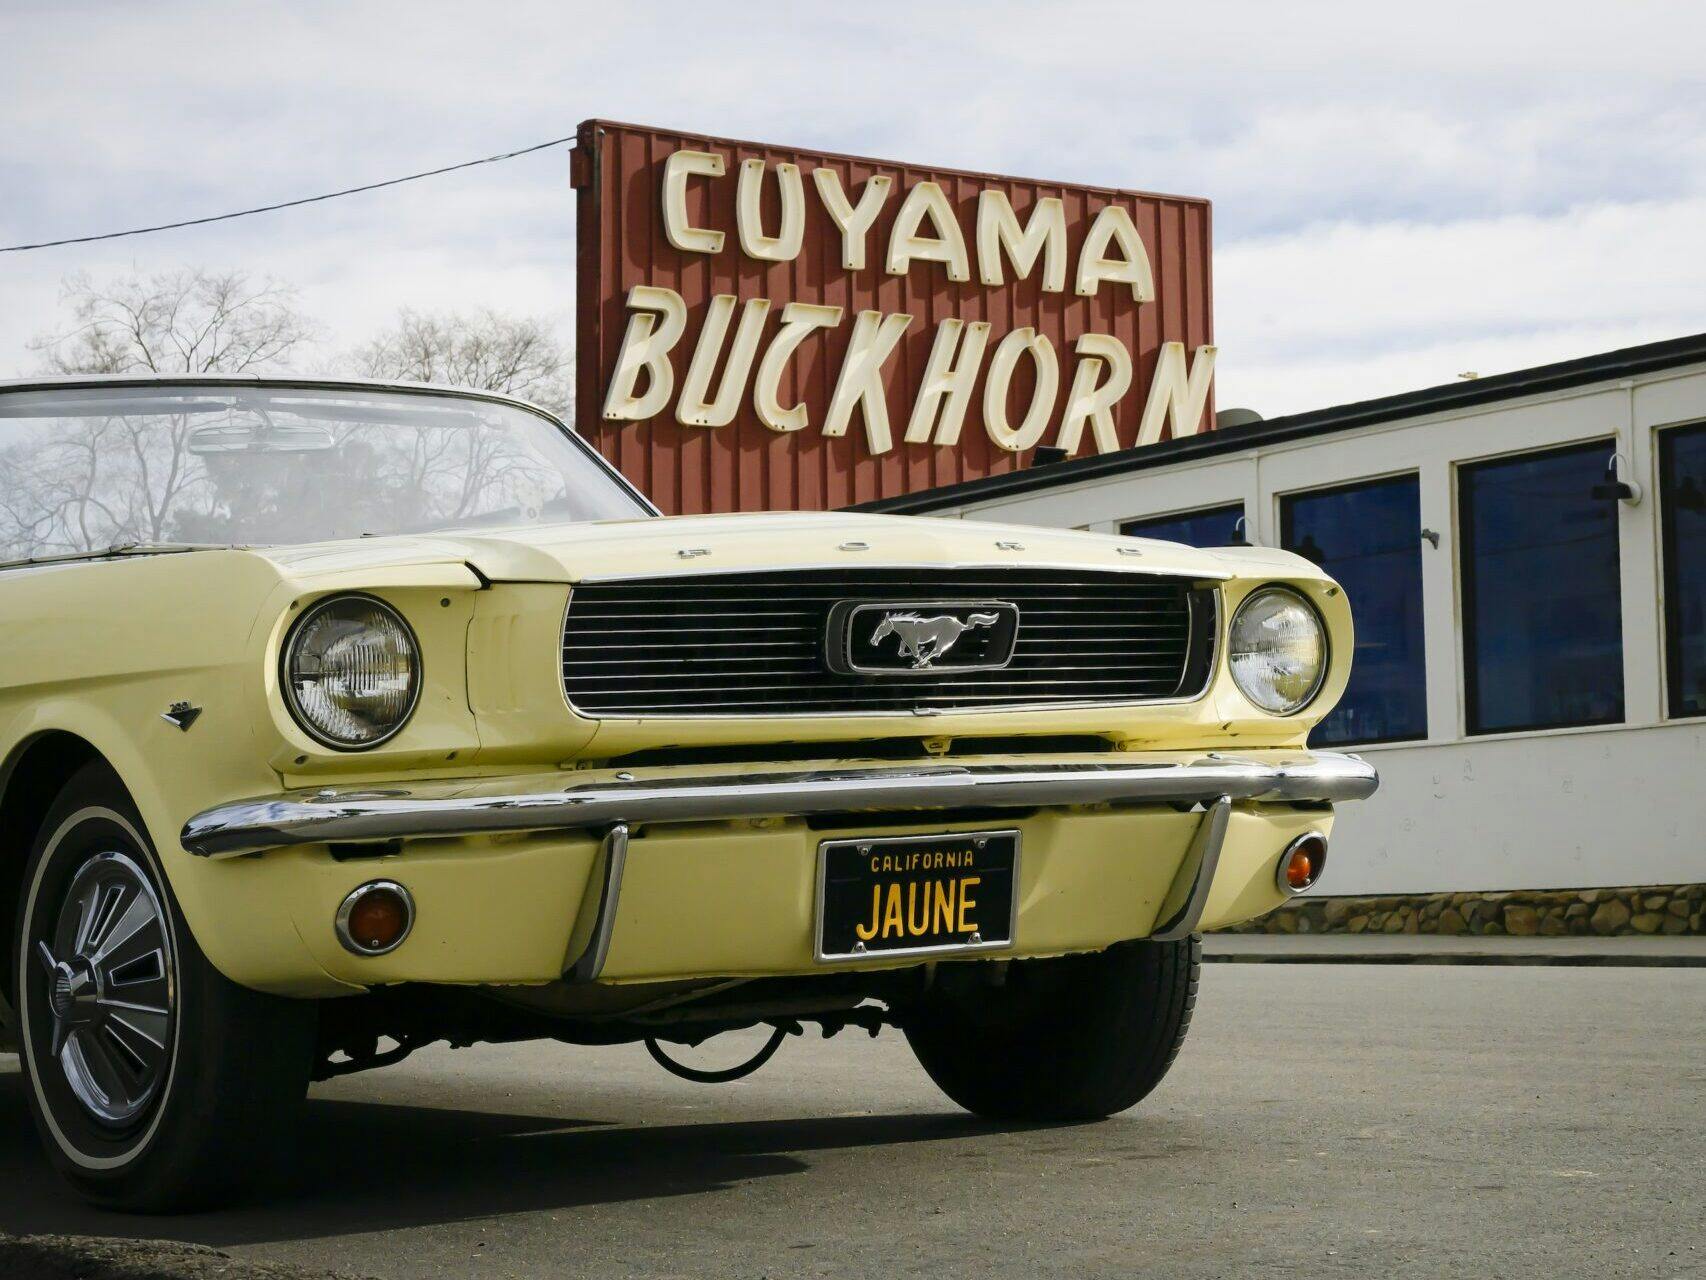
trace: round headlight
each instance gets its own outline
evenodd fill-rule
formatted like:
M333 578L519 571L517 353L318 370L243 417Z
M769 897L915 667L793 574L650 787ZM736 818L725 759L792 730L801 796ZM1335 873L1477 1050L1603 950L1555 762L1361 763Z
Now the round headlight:
M1231 623L1229 648L1231 673L1239 690L1256 706L1272 714L1284 715L1299 711L1313 699L1326 675L1327 641L1323 623L1314 608L1294 590L1269 586L1253 593L1241 604Z
M326 598L310 608L294 626L283 654L283 681L290 711L304 730L325 745L347 750L369 748L389 739L406 724L417 702L420 682L419 650L412 632L397 610L374 598L360 594Z

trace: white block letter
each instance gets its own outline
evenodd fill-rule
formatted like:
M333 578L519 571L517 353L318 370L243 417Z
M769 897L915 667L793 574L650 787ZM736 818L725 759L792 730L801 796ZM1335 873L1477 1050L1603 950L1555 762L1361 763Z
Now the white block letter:
M821 167L813 170L813 179L825 209L842 233L843 243L842 266L848 270L862 270L866 263L865 237L887 199L893 180L887 175L874 175L866 181L857 206L851 205L844 192L839 172L833 168Z
M668 354L681 338L686 322L686 308L682 298L670 289L637 285L629 291L627 305L631 313L602 412L605 420L639 420L653 417L666 407L673 389L673 371ZM635 394L641 370L648 374L648 386L643 394Z
M1056 293L1064 291L1067 249L1066 219L1062 201L1054 196L1037 199L1023 231L1004 191L987 188L978 195L977 248L982 284L998 287L1004 283L1002 252L1012 261L1016 279L1027 279L1040 253L1044 259L1042 290Z
M804 225L804 206L803 186L798 166L788 162L778 163L776 172L781 202L780 228L776 236L766 235L763 230L760 208L760 196L765 168L764 162L755 158L742 161L737 190L737 224L742 250L753 259L788 262L798 256L802 245Z
M934 428L935 444L948 447L958 442L972 391L985 350L990 327L989 322L977 321L967 323L949 317L940 323L904 438L909 443L929 442ZM937 405L942 405L939 424L937 420Z
M840 306L825 306L795 302L786 305L781 312L781 327L766 352L754 380L753 397L755 411L766 427L779 432L797 431L809 425L808 411L802 402L784 408L778 401L781 373L796 349L808 334L817 329L833 327L841 322L843 312Z
M845 436L854 407L861 408L871 454L881 454L892 448L886 399L882 382L882 369L893 350L912 322L912 315L898 313L889 315L873 310L858 312L848 349L829 405L823 430L825 436Z
M1033 447L1042 437L1052 412L1058 384L1058 362L1051 340L1030 327L1022 327L1007 334L998 345L992 358L985 385L984 416L987 434L1000 448L1016 452ZM1008 425L1007 406L1009 386L1018 359L1022 353L1029 353L1035 369L1036 383L1031 403L1019 428L1015 430Z
M722 231L698 228L690 226L686 205L686 182L689 175L720 177L725 173L725 161L722 155L702 151L680 150L671 154L665 164L663 184L663 212L666 236L671 245L681 251L713 254L721 251L725 237Z
M914 259L944 262L947 266L948 279L955 281L970 280L969 262L964 238L952 207L940 185L932 181L919 182L909 191L899 211L891 234L886 267L889 274L904 275ZM934 235L921 235L921 225L927 215L936 231Z
M1120 449L1112 409L1129 389L1133 374L1131 357L1124 344L1111 335L1085 332L1076 340L1075 349L1079 357L1056 444L1070 456L1077 452L1085 424L1090 423L1098 452L1111 452ZM1104 368L1109 371L1106 379L1097 384Z
M1172 439L1190 436L1198 432L1212 382L1217 348L1205 345L1195 350L1187 380L1185 348L1181 342L1169 342L1162 345L1136 440L1137 446L1159 441L1163 418L1170 419Z
M1103 281L1130 283L1134 301L1142 303L1154 300L1154 287L1150 261L1129 212L1123 205L1108 205L1100 211L1092 225L1081 250L1075 292L1081 296L1094 296ZM1117 244L1122 257L1110 258L1105 256L1110 244Z
M711 427L726 425L733 419L746 384L766 316L771 305L769 299L757 298L746 301L715 400L706 401L710 383L737 300L733 294L713 296L677 405L676 418L681 424Z

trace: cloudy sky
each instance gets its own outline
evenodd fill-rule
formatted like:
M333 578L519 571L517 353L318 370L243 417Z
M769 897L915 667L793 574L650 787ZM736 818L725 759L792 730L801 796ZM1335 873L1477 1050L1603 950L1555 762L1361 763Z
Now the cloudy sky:
M1003 3L999 0L762 4L464 3L114 4L0 0L0 245L204 215L372 181L563 136L590 115L1017 175L1206 195L1215 202L1218 403L1284 413L1706 329L1706 9L1697 3L1273 4ZM0 256L0 378L33 369L29 339L62 323L61 277L197 264L243 268L293 283L326 334L317 359L327 364L401 307L491 306L572 321L573 213L563 152L542 154L313 207L123 241Z

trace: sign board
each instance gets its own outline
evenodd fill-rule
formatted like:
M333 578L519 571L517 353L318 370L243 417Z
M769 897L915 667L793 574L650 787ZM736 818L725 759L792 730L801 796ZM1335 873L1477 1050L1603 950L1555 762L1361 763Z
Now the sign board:
M573 167L577 198L577 428L668 513L832 508L1020 468L1039 445L1078 453L1125 448L1213 427L1209 202L1202 200L937 169L591 120L580 126Z

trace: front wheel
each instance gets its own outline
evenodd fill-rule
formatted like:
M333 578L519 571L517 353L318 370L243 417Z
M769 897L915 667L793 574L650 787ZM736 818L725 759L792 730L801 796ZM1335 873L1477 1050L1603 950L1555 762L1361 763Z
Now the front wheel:
M186 929L138 816L117 777L95 764L77 773L52 806L27 864L13 955L15 994L31 1110L51 1161L84 1196L112 1208L159 1211L188 1208L227 1198L275 1165L288 1140L311 1070L316 1025L314 1005L255 993L228 981L212 967Z
M982 980L983 963L953 967L959 971L907 1017L905 1033L925 1071L948 1096L974 1114L998 1119L1064 1121L1100 1118L1133 1106L1161 1081L1183 1042L1194 1006L1200 970L1201 940L1195 936L1172 942L1132 942L1095 954L1010 963L999 986Z

